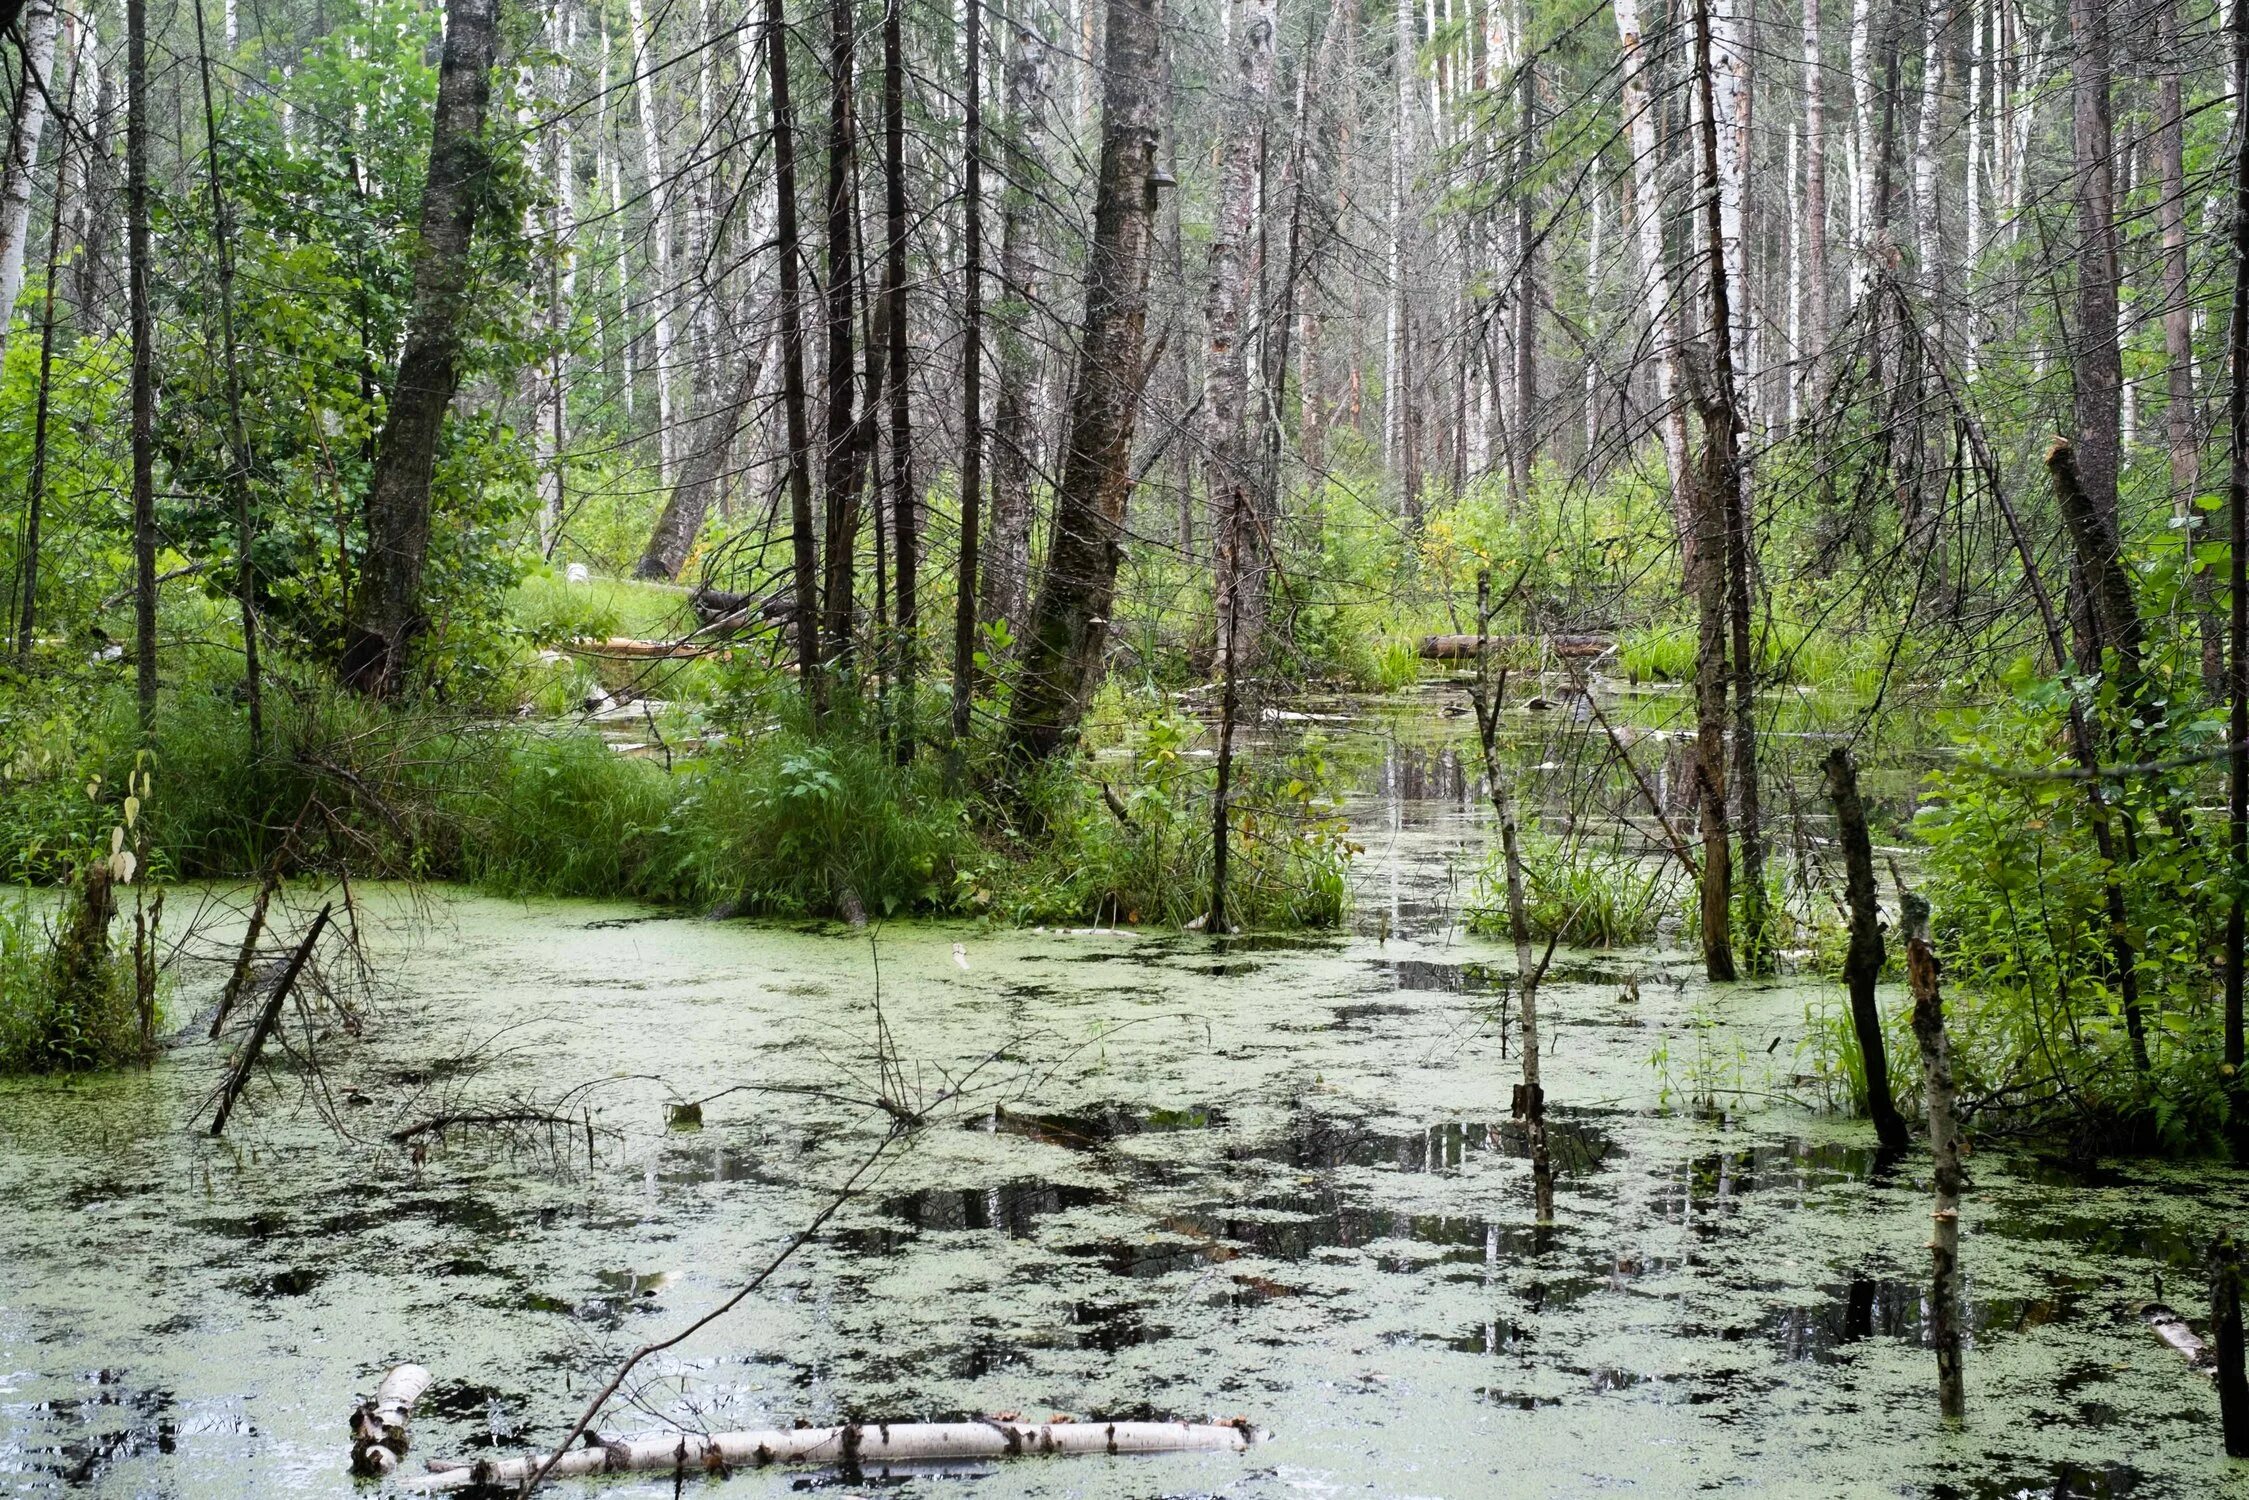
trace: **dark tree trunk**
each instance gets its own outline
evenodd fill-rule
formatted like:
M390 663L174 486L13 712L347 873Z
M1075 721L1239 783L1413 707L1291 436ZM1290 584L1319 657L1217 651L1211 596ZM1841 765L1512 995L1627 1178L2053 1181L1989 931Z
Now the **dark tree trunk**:
M1909 1130L1893 1103L1881 1020L1876 1001L1876 987L1886 957L1877 907L1875 868L1866 817L1850 752L1840 745L1829 753L1825 769L1829 795L1836 813L1839 842L1844 856L1850 941L1844 969L1866 1085L1868 1111L1882 1148L1888 1151L1903 1151L1909 1143Z
M413 639L426 626L421 589L430 539L432 482L443 422L457 387L471 272L471 247L477 216L496 163L484 132L499 28L499 0L448 0L446 35L439 76L426 183L419 216L412 312L376 453L366 506L367 548L345 644L342 673L347 684L364 693L385 697L399 690Z
M954 770L970 732L975 688L974 660L983 474L984 421L982 407L982 303L983 127L981 103L982 45L980 6L972 2L966 7L964 141L965 166L964 229L964 315L962 369L963 448L960 468L959 533L952 662L951 735Z
M807 410L801 287L801 243L798 223L795 153L783 0L765 0L766 53L773 120L779 329L782 358L783 401L789 453L787 479L790 501L794 606L793 621L801 688L816 713L822 702L819 643L818 564L810 476L811 443Z
M919 662L918 535L917 498L913 480L906 291L907 208L903 119L904 75L901 10L904 0L887 0L884 23L884 113L887 240L884 275L889 393L890 524L895 572L895 666L898 708L896 755L901 765L912 760L915 742L915 689Z
M1083 327L1047 562L1025 647L1008 739L1017 757L1048 758L1074 743L1086 693L1098 676L1121 545L1121 529L1131 486L1131 447L1143 376L1143 340L1157 201L1156 148L1164 107L1160 58L1163 0L1108 0L1101 155Z
M2211 1278L2211 1339L2215 1365L2214 1372L2220 1406L2223 1449L2230 1458L2249 1458L2249 1374L2245 1374L2242 1298L2244 1276L2241 1252L2231 1231L2222 1229L2212 1244L2208 1259Z
M829 661L840 666L848 662L854 618L856 544L859 530L864 451L856 408L855 333L855 285L858 271L853 239L856 168L854 93L854 0L833 0L830 6L829 68L830 110L824 198L825 228L824 264L827 325L825 447L821 477L826 567L823 598L823 645Z
M149 302L151 238L148 161L149 143L146 41L146 0L127 0L128 63L127 180L128 297L131 332L131 501L135 566L136 683L139 720L144 732L153 725L158 688L156 630L156 532L153 478L153 332Z
M2070 31L2076 54L2072 75L2077 228L2075 323L2072 335L2076 472L2086 505L2101 534L2120 537L2117 506L2120 447L2121 352L2118 337L2118 276L2114 219L2114 160L2110 91L2111 53L2108 0L2070 0ZM2104 644L2121 647L2120 640L2111 636ZM2117 621L2103 618L2103 630Z
M2087 672L2100 670L2103 651L2116 652L2119 696L2128 703L2138 698L2143 683L2144 635L2133 586L2117 529L2113 494L2105 510L2085 483L2084 455L2065 441L2055 441L2046 457L2058 504L2070 536L2078 579L2082 580L2086 611L2092 621L2095 649L2080 665Z
M990 538L981 561L981 609L985 620L1007 620L1012 629L1022 629L1029 600L1029 555L1034 467L1032 401L1039 365L1032 327L1039 295L1039 209L1048 90L1045 42L1029 24L1016 24L1007 71L1007 131L1004 142L1005 178L1001 217L1000 278L1003 290L993 436Z

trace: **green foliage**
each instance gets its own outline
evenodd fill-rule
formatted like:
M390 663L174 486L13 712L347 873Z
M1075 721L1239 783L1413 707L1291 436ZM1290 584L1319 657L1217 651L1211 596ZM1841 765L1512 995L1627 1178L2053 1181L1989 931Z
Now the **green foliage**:
M2030 1121L2108 1143L2183 1142L2210 1136L2224 1123L2217 955L2228 891L2219 843L2194 827L2194 770L2120 779L2105 785L2117 862L2102 859L2084 782L2047 773L2067 767L2065 719L2074 697L2099 727L2120 722L2112 685L2043 678L2019 670L2006 697L1958 723L1960 758L1930 778L1930 802L1916 822L1928 845L1927 870L1964 1095L1998 1101ZM2223 726L2195 720L2144 722L2121 737L2122 759L2191 760ZM2151 1066L2144 1076L2134 1066L2106 904L2111 880L2121 891Z

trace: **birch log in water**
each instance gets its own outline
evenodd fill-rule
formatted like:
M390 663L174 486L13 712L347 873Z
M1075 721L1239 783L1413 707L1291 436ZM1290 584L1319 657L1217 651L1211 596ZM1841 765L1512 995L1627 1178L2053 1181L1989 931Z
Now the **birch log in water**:
M1145 1454L1192 1451L1241 1451L1260 1438L1248 1423L1133 1422L1033 1424L985 1420L981 1422L854 1425L704 1434L677 1432L603 1441L565 1453L549 1471L550 1477L639 1472L705 1473L780 1463L844 1464L864 1472L889 1465L1040 1455ZM519 1483L543 1460L536 1456L446 1466L402 1482L407 1492L424 1494Z
M416 1364L401 1364L387 1371L372 1398L355 1409L350 1424L353 1441L352 1472L362 1477L380 1477L392 1473L408 1449L410 1413L432 1381L431 1371Z

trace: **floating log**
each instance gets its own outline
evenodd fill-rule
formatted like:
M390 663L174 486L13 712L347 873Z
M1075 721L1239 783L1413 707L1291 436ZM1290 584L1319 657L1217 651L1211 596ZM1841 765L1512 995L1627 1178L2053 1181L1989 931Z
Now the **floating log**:
M564 1453L548 1472L548 1477L634 1472L714 1472L779 1463L840 1464L866 1471L884 1466L1034 1455L1145 1454L1185 1451L1241 1451L1259 1438L1248 1423L1127 1422L1034 1424L993 1420L981 1422L854 1425L704 1434L678 1432L605 1440ZM543 1455L432 1466L432 1473L403 1480L403 1488L412 1493L437 1493L483 1486L519 1485L545 1461Z
M2180 1354L2192 1368L2206 1376L2215 1375L2216 1360L2205 1341L2196 1334L2181 1315L2173 1309L2161 1303L2151 1303L2142 1309L2142 1315L2162 1342Z
M409 1446L408 1424L412 1409L433 1380L430 1370L415 1364L401 1364L386 1372L372 1399L355 1408L350 1420L352 1439L352 1473L362 1477L380 1477L393 1473Z
M1587 660L1606 655L1614 649L1614 638L1606 634L1562 634L1558 635L1493 635L1488 638L1494 652L1529 649L1546 649L1564 660ZM1421 637L1417 653L1424 659L1445 660L1468 660L1476 657L1485 638L1474 634L1434 634Z

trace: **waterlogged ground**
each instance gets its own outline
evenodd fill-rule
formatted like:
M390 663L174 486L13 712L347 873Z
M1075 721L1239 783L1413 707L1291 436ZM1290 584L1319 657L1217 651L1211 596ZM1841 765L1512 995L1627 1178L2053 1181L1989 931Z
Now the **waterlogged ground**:
M1677 1494L2146 1497L2249 1493L2217 1457L2215 1395L2139 1318L2151 1298L2200 1316L2199 1249L2249 1201L2249 1179L2211 1166L2136 1167L2089 1181L1989 1151L1974 1158L1964 1249L1974 1316L1966 1430L1941 1434L1920 1320L1929 1194L1920 1160L1877 1171L1863 1129L1773 1098L1794 1080L1813 984L1707 992L1680 950L1563 956L1541 999L1561 1183L1553 1228L1534 1228L1521 1142L1505 1117L1519 1062L1500 947L1457 930L1484 836L1433 697L1425 713L1357 729L1355 820L1366 845L1352 935L1298 942L894 924L872 933L701 923L617 907L375 893L384 999L359 1038L324 1043L340 1136L294 1080L262 1084L221 1143L190 1127L224 1061L208 1044L183 1048L149 1074L0 1091L0 1492L202 1496L345 1494L343 1418L387 1364L414 1358L438 1375L415 1435L417 1456L516 1451L559 1432L623 1349L686 1324L815 1214L879 1139L882 1122L845 1098L881 1087L926 1106L968 1081L769 1288L658 1366L610 1430L993 1413L1249 1417L1274 1435L1248 1456L1034 1462L912 1481L905 1493L940 1496L1439 1496ZM593 1131L453 1132L417 1163L384 1132L430 1111L548 1102L584 1085ZM728 1494L791 1494L816 1475L737 1475ZM710 1096L700 1129L666 1129L667 1101ZM875 1075L877 989L898 1068ZM604 1493L672 1494L668 1477Z

